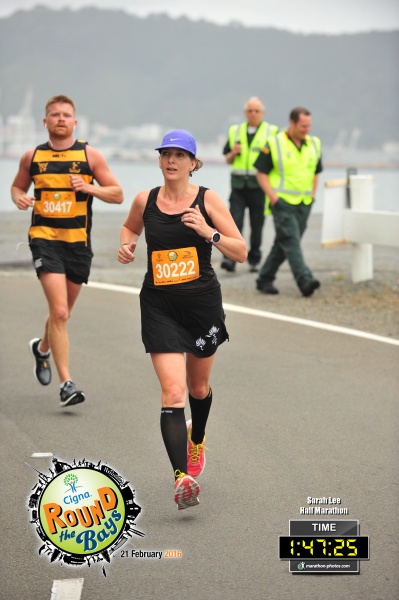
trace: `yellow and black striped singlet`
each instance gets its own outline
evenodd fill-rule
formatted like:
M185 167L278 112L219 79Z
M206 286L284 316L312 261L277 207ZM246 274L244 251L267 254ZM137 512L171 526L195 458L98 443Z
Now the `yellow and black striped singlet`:
M73 146L65 150L54 150L46 143L38 146L35 150L30 169L30 174L34 183L34 195L36 199L32 215L32 221L29 233L29 242L37 239L74 245L90 247L90 236L92 217L92 195L72 191L70 181L70 175L77 175L82 177L86 183L92 183L93 175L88 162L86 152L87 141L76 140Z

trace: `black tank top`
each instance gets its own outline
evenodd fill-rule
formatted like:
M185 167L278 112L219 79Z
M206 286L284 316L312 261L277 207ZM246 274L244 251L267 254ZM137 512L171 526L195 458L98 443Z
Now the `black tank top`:
M155 288L161 291L179 294L189 294L205 292L220 285L211 263L211 257L213 245L200 236L192 229L183 224L181 218L184 213L180 213L171 215L161 212L156 203L160 187L156 187L150 191L143 217L147 247L147 272L144 279L143 286ZM153 251L175 249L195 246L197 250L200 274L199 278L185 283L170 285L154 286L151 257ZM193 208L198 205L201 213L210 227L215 227L205 209L204 200L204 195L207 188L200 186L197 196L189 208Z

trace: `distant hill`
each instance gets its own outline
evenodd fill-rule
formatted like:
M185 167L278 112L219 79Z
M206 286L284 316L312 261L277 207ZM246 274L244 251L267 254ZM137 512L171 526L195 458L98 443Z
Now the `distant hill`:
M34 87L34 117L42 118L44 102L55 93L65 93L75 100L79 114L87 115L91 120L117 127L157 122L166 127L187 128L204 141L210 141L220 134L226 134L230 124L243 118L242 107L247 96L258 95L264 100L267 110L266 118L282 127L286 125L290 109L297 104L307 106L313 114L314 133L320 135L326 145L332 145L340 130L361 129L359 147L373 149L388 141L399 141L399 31L336 36L318 35L300 35L276 29L216 25L203 21L195 22L184 18L172 19L165 15L138 18L119 10L102 10L87 8L78 11L38 8L28 11L21 11L0 20L0 112L4 118L20 110L28 85Z

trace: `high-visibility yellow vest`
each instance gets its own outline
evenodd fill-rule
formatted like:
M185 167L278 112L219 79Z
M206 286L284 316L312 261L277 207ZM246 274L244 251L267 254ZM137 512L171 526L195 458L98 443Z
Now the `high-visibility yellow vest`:
M321 155L321 144L320 139L314 136L306 136L306 144L303 144L300 151L297 147L289 138L285 132L282 132L276 136L270 137L267 141L271 154L273 165L273 170L268 174L270 183L277 195L288 203L295 205L302 203L309 204L312 202L313 184L316 168Z
M259 155L261 149L265 146L267 138L274 135L278 132L278 127L265 122L261 123L255 133L250 145L248 145L248 138L247 131L248 123L244 122L239 125L234 125L230 127L228 137L229 144L231 149L238 141L241 145L241 151L240 155L235 156L233 163L231 165L231 175L245 176L252 175L256 176L256 170L254 164Z

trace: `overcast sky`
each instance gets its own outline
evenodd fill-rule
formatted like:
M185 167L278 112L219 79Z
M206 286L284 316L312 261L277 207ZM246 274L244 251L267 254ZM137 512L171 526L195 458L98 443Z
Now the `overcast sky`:
M121 9L138 16L146 16L151 13L166 13L173 17L186 16L192 19L202 19L220 24L227 24L233 21L249 26L274 27L302 33L327 33L332 34L399 29L399 0L251 0L248 4L242 0L168 0L70 0L66 2L62 0L0 0L0 18L8 16L20 9L29 9L37 5L41 5L53 8L68 8L75 9L90 6L98 8Z

